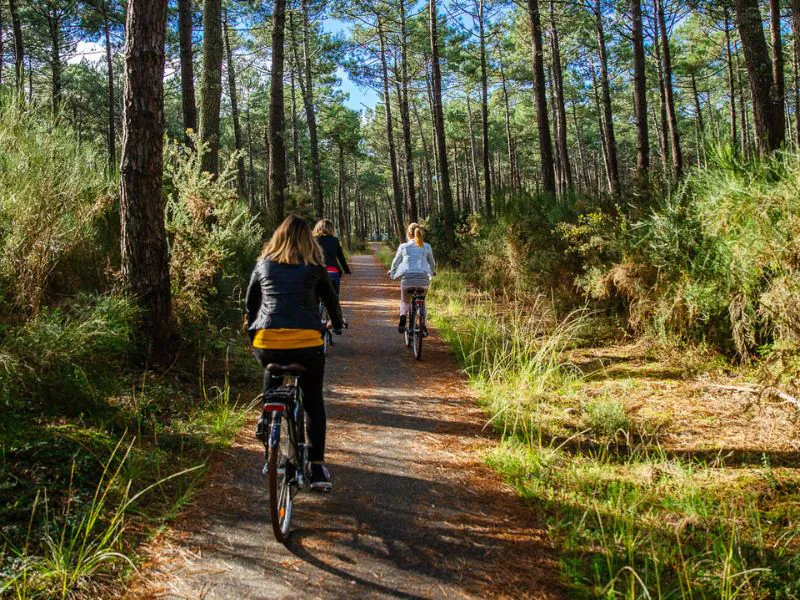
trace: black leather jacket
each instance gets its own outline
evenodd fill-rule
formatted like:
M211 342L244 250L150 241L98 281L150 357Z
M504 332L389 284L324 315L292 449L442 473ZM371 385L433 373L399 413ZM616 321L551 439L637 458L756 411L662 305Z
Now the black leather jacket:
M319 298L323 301L328 310L334 329L343 329L343 322L341 309L329 277L324 267L304 264L292 265L262 259L258 261L252 273L246 296L247 324L251 340L259 329L289 328L322 330L319 312Z
M341 272L349 274L351 273L349 266L347 262L340 242L338 238L334 236L326 236L315 238L323 250L325 258L326 266L336 268Z

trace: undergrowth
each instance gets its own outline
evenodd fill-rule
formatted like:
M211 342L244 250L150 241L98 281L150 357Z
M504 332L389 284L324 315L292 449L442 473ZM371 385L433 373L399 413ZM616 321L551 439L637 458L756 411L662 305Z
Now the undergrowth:
M138 306L119 286L119 231L116 175L107 172L104 150L86 142L40 107L13 102L4 97L0 99L0 412L0 597L27 598L109 597L137 562L137 546L190 500L210 452L229 443L242 426L250 404L247 390L262 379L255 362L241 352L228 352L241 344L239 323L242 288L261 240L262 231L230 188L230 166L216 182L201 173L196 155L169 144L165 160L166 221L171 251L171 272L177 332L183 342L172 366L160 373L141 365L137 336Z
M797 469L772 467L766 455L761 465L721 464L672 452L661 443L664 424L630 415L624 398L612 392L621 388L606 385L606 393L586 395L586 374L571 361L572 350L585 344L597 327L598 316L583 309L560 317L547 300L515 302L476 292L464 293L470 287L462 274L442 272L435 278L429 295L433 323L455 351L493 424L502 434L502 441L488 459L545 518L574 597L644 599L691 598L728 599L795 598L800 595L799 518L796 487L800 480Z

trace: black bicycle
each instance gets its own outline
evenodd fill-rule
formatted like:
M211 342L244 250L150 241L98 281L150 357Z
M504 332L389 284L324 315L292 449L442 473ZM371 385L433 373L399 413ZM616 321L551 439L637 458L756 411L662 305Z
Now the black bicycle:
M302 392L299 381L306 368L298 364L283 365L269 364L266 368L273 378L282 379L281 385L266 392L263 398L263 411L255 436L265 444L266 462L262 473L267 474L271 524L276 540L285 544L289 536L294 498L299 491L310 489L311 477L305 429L305 417Z
M412 348L413 353L416 360L421 360L422 354L423 337L427 337L426 314L426 307L425 303L426 291L424 288L409 288L407 291L411 297L411 301L406 321L406 325L404 334L406 346Z
M330 324L329 314L327 308L324 303L320 302L319 309L321 322L323 327L323 345L324 353L327 355L328 347L334 345L333 334Z

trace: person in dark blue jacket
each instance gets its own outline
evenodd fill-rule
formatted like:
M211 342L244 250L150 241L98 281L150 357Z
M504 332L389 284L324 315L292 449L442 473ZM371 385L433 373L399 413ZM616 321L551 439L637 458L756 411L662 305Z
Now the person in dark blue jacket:
M340 241L335 235L335 231L333 223L327 219L320 219L314 227L313 233L316 239L323 251L326 269L332 282L338 296L340 291L342 273L351 274L351 271L345 257Z

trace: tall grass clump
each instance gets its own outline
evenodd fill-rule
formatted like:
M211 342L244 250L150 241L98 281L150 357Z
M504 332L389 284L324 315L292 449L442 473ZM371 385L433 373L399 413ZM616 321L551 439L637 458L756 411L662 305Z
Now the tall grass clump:
M104 463L100 477L93 491L89 494L73 484L72 475L66 494L66 502L56 510L49 504L46 489L38 495L32 510L27 539L20 545L8 544L7 548L13 559L0 578L0 597L8 596L22 600L45 598L99 597L103 595L102 586L110 583L123 567L136 568L130 556L130 541L124 538L128 521L128 511L144 496L153 489L201 468L198 466L178 471L138 490L134 489L135 481L125 478L125 467L132 454L134 441L123 447L123 437L117 443ZM32 539L32 524L37 517L41 522L36 539ZM74 462L71 472L74 476L75 467Z
M533 304L514 303L502 307L489 296L484 295L464 303L463 288L466 284L463 278L451 272L443 272L434 279L431 298L433 321L443 329L443 334L460 358L469 377L477 386L494 422L506 435L536 440L560 430L563 411L551 405L561 403L554 398L566 393L580 378L580 373L565 356L565 352L579 340L588 315L583 310L572 313L554 325L553 314L542 297L538 297ZM452 314L460 314L463 318L451 319ZM460 286L460 293L454 292Z
M23 105L3 95L0 99L0 291L0 310L4 303L13 310L35 314L45 302L81 289L97 289L106 279L110 256L116 253L116 244L108 242L114 203L115 180L106 173L107 160L100 149L90 144L80 143L75 132L49 117L50 111L34 105Z

